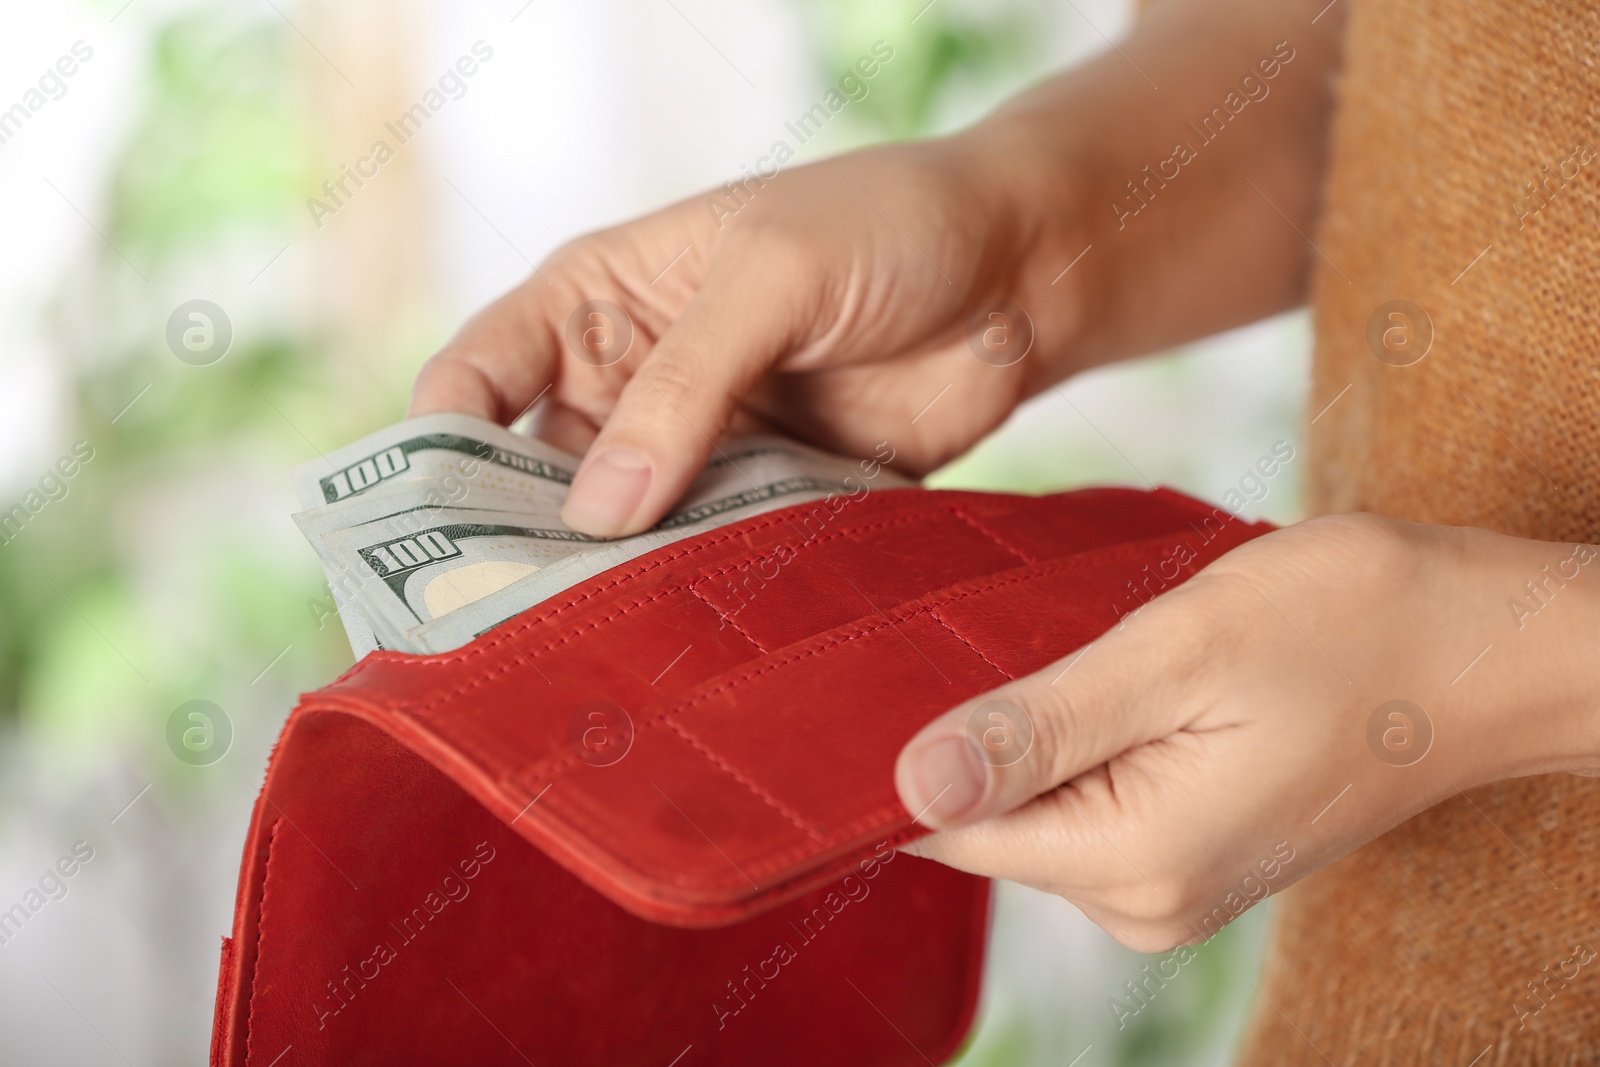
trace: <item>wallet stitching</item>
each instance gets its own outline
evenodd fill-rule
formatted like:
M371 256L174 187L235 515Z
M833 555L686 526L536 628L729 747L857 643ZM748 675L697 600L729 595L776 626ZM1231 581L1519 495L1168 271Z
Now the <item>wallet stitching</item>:
M871 624L856 633L838 638L825 645L798 653L786 659L768 664L754 673L732 680L701 696L675 706L636 726L636 730L673 725L669 720L699 703L736 687L744 685L766 673L885 629L892 624L886 616L883 621ZM565 772L577 762L577 756L570 754L546 767L543 771L526 779L525 788L531 793L541 784ZM614 844L609 838L605 843L609 846ZM915 617L916 611L906 618Z
M642 576L650 571L703 552L745 535L772 527L791 520L774 520L753 526L740 528L726 535L687 546L680 551L623 574L569 601L551 605L548 611L520 623L498 629L493 637L479 645L475 643L457 653L418 658L406 655L404 662L420 666L440 666L465 661L487 653L511 638L621 584ZM709 573L695 576L681 584L639 600L535 650L534 654L550 650L573 639L581 632L617 618L653 601L683 590L709 577L715 577L746 566L762 558L758 556L746 556L742 561ZM921 521L951 512L954 505L920 509L885 520L845 527L805 543L815 544L891 525ZM423 711L440 701L458 695L472 686L468 686L437 699L416 710Z
M769 650L758 641L741 626L734 617L735 613L726 613L720 610L700 593L698 588L699 582L687 587L687 591L714 613L722 624L731 628L763 655L768 654Z
M1008 681L1015 679L1014 675L996 663L981 649L969 639L955 628L939 614L937 607L930 608L929 615L945 629L963 643L988 665Z
M763 856L756 862L737 865L724 854L731 870L738 873L742 882L753 885L760 894L769 894L780 887L761 883L762 878L791 864L795 859L814 854L814 846L802 842ZM557 801L556 794L552 793L550 800L540 806L556 813L556 817L598 844L608 847L613 843L607 833L616 827L613 822L596 818L585 808ZM843 823L833 834L816 842L826 848L859 835L864 831L881 829L884 822L902 813L904 809L895 801ZM707 881L688 882L672 877L663 877L657 870L628 862L625 850L609 849L605 858L612 865L625 868L637 877L654 880L665 880L671 884L702 889L708 885ZM919 827L914 823L884 835L885 842L896 844L918 835Z
M774 796L746 777L702 741L676 722L668 722L670 726L687 742L709 760L809 837L820 842L825 837ZM723 623L729 626L764 656L771 651L742 627L734 617L734 613L726 613L716 607L699 591L699 586L706 580L748 567L763 560L776 557L777 551L749 557L741 562L727 565L704 575L682 588L707 607ZM808 539L801 547L845 536L847 532L837 531L831 534ZM909 517L902 516L869 525L874 529L909 522ZM863 533L867 527L862 525L848 532Z
M635 727L641 729L656 725L730 690L747 684L766 674L877 632L898 622L906 622L920 615L968 598L1052 573L1133 553L1133 549L1143 547L1142 543L1135 543L1104 553L1095 553L1089 561L1080 556L1071 556L1049 561L1026 568L1026 573L998 579L983 585L916 608L897 608L891 615L880 613L880 621L868 624L857 621L848 625L863 627L853 634L842 635L826 644L801 650L785 658L772 660L725 682L720 686L667 709ZM527 781L529 788L536 786L576 763L579 757L570 753Z
M748 778L675 721L662 719L664 724L672 729L686 742L715 766L721 769L782 816L792 825L820 844L825 840L823 835L803 821L799 816L766 790Z
M844 823L823 843L829 847L859 835L862 831L880 828L884 822L901 814L905 809L896 801ZM812 850L804 844L798 844L783 851L764 857L760 861L747 865L752 878L760 878L786 867L795 860L812 854ZM916 827L912 824L893 834L887 835L889 839L914 832Z
M455 689L437 696L418 707L404 711L411 716L421 716L434 708L491 682L500 676L525 665L531 666L534 658L574 639L587 630L596 628L658 600L686 591L699 597L693 587L705 579L747 566L762 556L747 556L741 561L689 579L682 584L652 594L533 650L523 650L511 640L512 633L505 634L505 642L519 653L520 658L508 659L496 668L481 673ZM876 522L841 529L807 543L813 544L895 525L918 522L952 511L950 507L919 510ZM463 735L452 738L452 743L487 769L494 767L495 761ZM574 758L569 756L549 765L532 780L535 784L570 765ZM769 654L757 641L740 631L764 655ZM416 660L417 666L444 660ZM701 598L712 611L717 610ZM651 566L664 565L669 560Z
M791 553L797 556L800 549L894 526L916 523L937 515L947 509L898 515L892 518L837 530L805 539ZM687 588L705 600L704 596L698 592L698 587L708 581L777 558L779 552L775 549L756 555L751 555L700 574L679 588ZM725 613L707 600L707 604L720 615ZM774 579L762 579L769 582Z
M954 514L954 507L899 514L887 519L839 528L829 532L807 537L792 552L796 555L806 547L846 538L894 526L919 522L947 511ZM704 573L694 584L746 568L777 557L778 549L772 549L761 554L751 556Z
M1009 553L1030 565L1036 564L1041 561L1030 554L1026 553L1015 547L967 513L963 508L957 506L951 509L955 515Z
M668 720L721 694L748 684L764 675L925 614L932 615L937 609L969 598L1056 573L1133 555L1145 549L1146 540L1116 546L1108 551L1062 557L1027 567L1024 573L994 579L982 585L916 608L901 608L880 616L881 621L868 624L853 623L863 628L854 633L840 636L826 644L803 650L760 666L717 687L681 703L638 725L636 730L665 725L678 730L677 725ZM577 762L577 757L570 754L525 781L529 791L566 770ZM804 855L810 850L802 844L752 863L752 870L763 873L788 861L791 855ZM892 805L847 825L846 829L817 839L821 844L831 844L843 839L850 827L874 821L896 811L899 805ZM591 830L591 835L598 841L604 836L604 844L616 855L614 838ZM612 825L591 823L595 830Z
M267 914L268 882L276 840L283 818L273 821L268 833L266 853L262 872L261 891L254 958L252 966L246 1023L245 1044L245 1062L250 1062L256 986L260 974L262 961L261 948L265 932Z
M820 842L825 846L830 847L858 835L863 831L876 828L886 820L898 815L903 810L897 801L858 817L842 825ZM812 854L812 849L804 844L798 844L780 852L764 857L760 861L749 865L752 878L760 878L786 867L796 859Z
M550 641L534 650L523 650L513 645L522 658L509 659L498 667L480 674L455 689L439 695L410 712L417 716L485 684L503 674L542 654L574 640L584 632L597 628L653 602L690 589L706 576L697 575L683 583L647 596ZM461 661L486 652L501 640L509 643L511 637L533 625L553 617L563 607L504 633L497 639L459 657L416 660L414 664L420 666ZM919 521L947 512L949 508L924 511L905 517L903 521ZM631 575L624 575L580 599L585 599L627 579L645 573L641 571ZM681 555L662 560L650 567L662 566L681 557ZM754 557L747 557L742 564L731 565L730 570L748 564ZM848 531L840 531L838 536L844 536Z
M879 631L895 623L907 622L918 616L971 597L1050 574L1054 571L1076 569L1088 563L1101 563L1114 554L1133 554L1129 551L1125 553L1096 553L1091 561L1078 556L1049 561L1027 568L1027 573L998 578L983 585L950 595L937 601L909 608L900 606L891 613L880 613L880 621L868 624L858 621L849 625L864 626L858 632L837 638L826 644L805 649L749 670L746 674L730 679L717 688L698 695L662 713L645 725L676 715L727 691L747 684L763 675ZM567 762L575 761L577 756L568 756Z

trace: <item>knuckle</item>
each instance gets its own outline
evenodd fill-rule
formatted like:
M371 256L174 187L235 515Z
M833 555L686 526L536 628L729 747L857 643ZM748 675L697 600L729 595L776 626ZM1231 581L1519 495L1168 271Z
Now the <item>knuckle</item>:
M1224 902L1212 902L1209 906L1205 904L1196 905L1187 911L1184 924L1192 940L1206 940L1220 932L1248 909L1249 903L1235 911Z
M1162 663L1162 669L1149 675L1144 682L1162 689L1152 695L1173 708L1191 706L1206 693L1214 692L1222 669L1234 660L1229 653L1248 653L1251 630L1247 624L1263 606L1252 586L1240 575L1207 570L1149 605L1129 626L1128 635L1141 656L1155 648L1160 654L1148 661Z
M1195 942L1195 936L1184 926L1167 922L1131 922L1107 929L1109 933L1121 944L1137 953L1149 955L1163 954L1181 946Z
M419 368L414 383L414 388L427 384L431 384L430 380L439 374L454 357L447 343L447 347L435 352L426 359Z
M470 357L471 349L458 338L425 360L419 369L412 386L412 398L445 396L458 403L464 395L484 397L487 402L497 405L503 400L498 383Z
M563 273L587 267L606 242L611 239L612 230L601 230L568 239L547 254L538 269L547 273ZM538 276L536 272L531 281Z
M679 355L664 355L650 360L639 373L644 401L650 404L660 400L682 413L692 406L699 408L713 385L705 371Z
M1176 598L1172 601L1161 637L1163 654L1175 668L1173 675L1191 686L1210 677L1214 666L1229 661L1227 657L1218 655L1232 642L1245 640L1239 623L1259 606L1245 598L1255 596L1249 587L1240 582L1230 583L1229 595L1220 597L1195 595Z
M728 235L721 264L724 269L742 273L753 268L764 278L780 282L784 288L793 286L815 275L823 257L821 243L812 228L781 221L767 220L742 226Z
M628 228L628 223L624 225L581 235L567 241L546 255L509 296L518 296L562 314L584 300L617 294L616 264L628 261L637 239Z
M1412 549L1419 546L1424 528L1412 523L1368 513L1343 513L1318 517L1304 524L1308 534L1315 538L1313 545L1329 564L1325 572L1349 575L1365 575L1381 582L1399 582L1411 577Z
M1118 910L1124 917L1145 928L1174 928L1182 925L1184 918L1194 910L1193 895L1182 881L1169 879L1153 884L1141 880L1137 885L1128 888L1123 895Z
M1308 519L1299 525L1303 530L1336 539L1357 538L1365 539L1398 537L1405 524L1372 513L1356 512L1345 512L1316 516Z
M1094 748L1087 734L1096 718L1077 713L1077 703L1071 695L1047 686L1024 695L1020 702L1033 730L1033 754L1043 769L1047 768L1052 778L1059 780L1066 772L1072 761L1073 754Z
M819 257L818 241L815 236L792 226L769 226L762 242L760 256L766 268L788 282L793 282L809 275L814 269Z
M1397 576L1408 564L1408 551L1420 541L1424 527L1375 514L1348 512L1313 517L1241 546L1207 568L1207 572L1276 585L1284 582L1345 583L1365 577ZM1243 593L1254 596L1240 583Z
M1125 700L1125 695L1109 690L1103 677L1089 671L1053 686L1047 679L1062 677L1057 669L1043 673L1037 681L1000 694L1020 704L1034 734L1029 764L1034 774L1049 777L1052 784L1073 778L1093 768L1086 765L1086 754L1094 753L1108 759L1119 746L1116 742L1121 727L1115 702ZM1097 671L1105 669L1103 663L1084 665ZM1092 651L1084 654L1092 656L1101 654Z

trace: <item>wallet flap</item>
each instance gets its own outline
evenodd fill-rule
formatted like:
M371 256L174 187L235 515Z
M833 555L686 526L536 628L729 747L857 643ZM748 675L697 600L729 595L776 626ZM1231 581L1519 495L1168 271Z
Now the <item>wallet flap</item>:
M721 1065L918 1067L950 1057L969 1028L978 999L987 922L988 881L880 846L834 885L718 929L686 929L643 920L598 894L466 793L453 778L362 716L330 711L297 714L280 737L248 834L232 937L224 943L212 1059L213 1067L288 1067L293 1064L385 1065L602 1064L611 1067Z
M1229 549L1270 529L1172 492L1094 489L1041 497L898 488L810 503L766 514L657 550L574 587L449 654L422 657L376 652L328 688L306 697L298 713L338 709L369 719L453 778L504 822L590 886L639 917L678 926L713 926L738 921L838 878L881 842L898 843L922 833L895 797L891 771L900 748L922 725L955 704L1047 664L1093 639L1126 614Z

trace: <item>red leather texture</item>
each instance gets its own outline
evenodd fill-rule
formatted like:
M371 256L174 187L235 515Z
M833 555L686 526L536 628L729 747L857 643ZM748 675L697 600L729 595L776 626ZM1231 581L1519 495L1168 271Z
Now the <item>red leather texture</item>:
M899 749L925 722L957 703L1063 656L1228 549L1268 530L1169 491L1088 490L1042 497L900 489L807 504L752 518L658 550L577 585L448 655L374 654L294 709L275 750L246 844L233 932L224 949L211 1062L229 1067L291 1067L296 1064L920 1064L941 1062L960 1046L975 1010L987 919L988 883L893 850L920 832L893 793L892 768Z

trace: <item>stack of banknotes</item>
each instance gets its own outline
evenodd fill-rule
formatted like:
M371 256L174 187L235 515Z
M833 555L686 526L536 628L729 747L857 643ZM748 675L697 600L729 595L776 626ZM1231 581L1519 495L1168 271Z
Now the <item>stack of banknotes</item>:
M406 420L295 469L293 480L302 510L293 518L322 560L334 600L357 658L376 648L433 654L457 648L564 589L660 546L752 515L833 494L861 493L864 465L777 437L748 437L721 443L673 513L644 534L616 540L598 540L565 527L559 516L579 458L487 421L453 413ZM871 488L911 484L873 462Z

